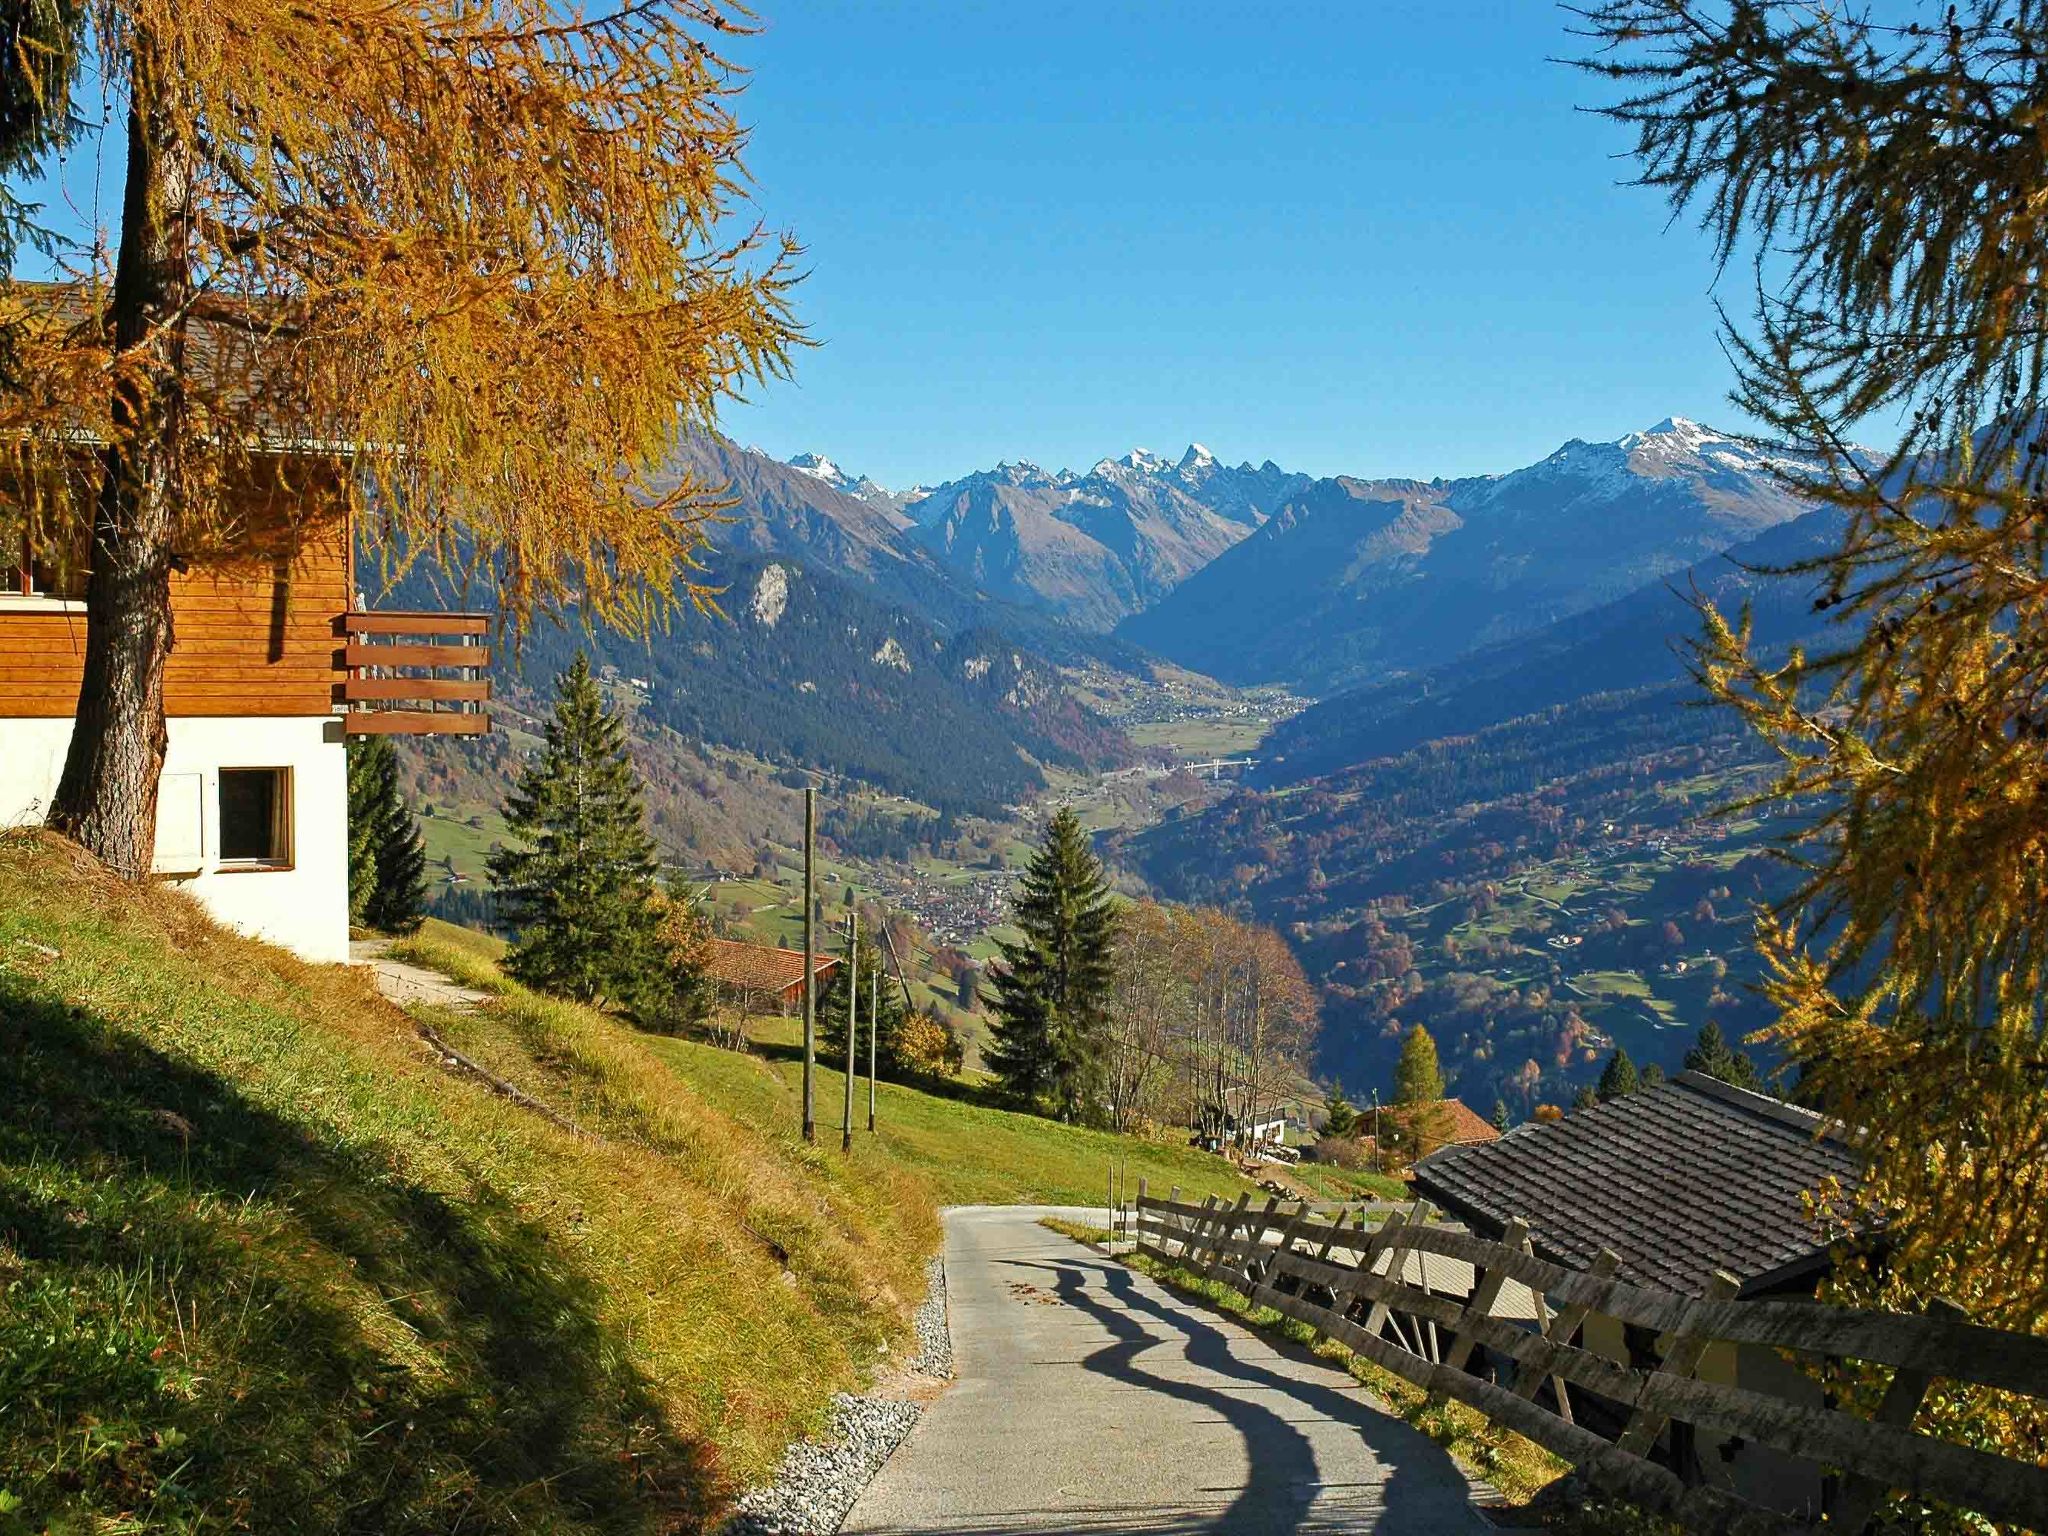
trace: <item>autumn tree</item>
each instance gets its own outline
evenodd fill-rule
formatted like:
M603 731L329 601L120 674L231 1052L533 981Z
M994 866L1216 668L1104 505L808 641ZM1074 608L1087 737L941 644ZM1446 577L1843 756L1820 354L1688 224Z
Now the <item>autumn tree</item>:
M1391 1142L1394 1150L1416 1160L1443 1144L1450 1136L1450 1115L1444 1104L1447 1090L1435 1041L1424 1026L1416 1024L1406 1033L1395 1068L1394 1101L1397 1113L1384 1117L1383 1138Z
M1156 903L1141 901L1118 913L1112 953L1112 977L1105 1036L1104 1089L1109 1127L1120 1132L1132 1130L1141 1119L1155 1116L1172 1075L1179 1051L1186 1041L1190 1010L1190 982L1183 967L1174 912Z
M2039 127L2048 89L2048 7L2039 0L1973 0L1894 15L1777 0L1607 0L1582 15L1596 48L1587 65L1619 87L1607 114L1634 130L1643 182L1704 223L1727 262L1757 251L1754 309L1727 322L1740 403L1817 466L1791 478L1846 522L1839 548L1780 574L1809 584L1835 629L1826 645L1782 657L1758 652L1747 615L1707 610L1695 668L1710 694L1741 713L1784 763L1767 798L1811 808L1795 845L1800 887L1758 930L1780 1042L1824 1105L1856 1134L1869 1163L1868 1213L1885 1221L1890 1276L1932 1289L1950 1279L1985 1318L2030 1327L2048 1308L2048 756L2048 235L2048 144ZM1897 444L1874 465L1848 445L1872 417L1903 423Z
M394 574L425 558L498 602L511 624L569 604L628 628L648 626L697 592L688 578L719 488L657 473L678 430L705 425L742 381L781 370L797 335L786 306L793 251L740 219L745 135L732 112L738 74L716 49L746 14L720 0L429 0L387 5L348 0L58 0L12 7L0 87L0 176L28 178L99 115L73 109L83 58L111 95L125 161L110 247L65 252L77 280L64 295L19 285L1 292L0 436L20 503L9 510L39 547L83 550L87 619L82 694L50 821L132 878L149 869L166 732L163 694L173 565L238 537L230 489L275 471L271 446L289 440L308 480L328 483ZM25 207L11 192L0 206L6 248L30 236Z
M709 919L692 899L686 885L674 883L652 903L656 916L653 938L653 969L640 990L638 1017L643 1026L666 1034L685 1034L706 1028L713 1021L717 987L710 971L712 931ZM732 1045L743 1044L744 1012L735 1009Z

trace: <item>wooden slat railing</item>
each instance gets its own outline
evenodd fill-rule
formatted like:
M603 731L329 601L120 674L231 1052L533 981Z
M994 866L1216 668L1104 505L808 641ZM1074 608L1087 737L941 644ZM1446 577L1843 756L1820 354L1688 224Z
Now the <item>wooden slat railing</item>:
M1717 1488L1688 1483L1647 1455L1663 1423L1671 1420L1739 1436L1848 1474L1827 1531L1857 1536L1888 1492L1899 1491L2033 1529L2048 1523L2048 1466L2000 1456L1912 1429L1912 1418L1931 1382L1944 1379L2048 1399L2048 1339L1976 1326L1950 1308L1916 1316L1802 1302L1694 1297L1617 1281L1609 1254L1589 1274L1537 1259L1516 1229L1501 1243L1429 1222L1425 1201L1373 1231L1346 1230L1348 1217L1268 1201L1262 1210L1141 1198L1133 1225L1140 1247L1153 1256L1241 1290L1251 1300L1306 1324L1430 1393L1464 1402L1576 1465L1593 1486L1714 1536L1809 1532L1816 1526ZM1765 1346L1824 1360L1852 1360L1893 1368L1893 1387L1875 1418L1806 1405L1692 1375L1702 1353L1716 1342ZM1587 1317L1596 1313L1654 1332L1664 1341L1659 1369L1633 1369L1573 1343ZM1406 1282L1409 1255L1436 1255L1471 1266L1471 1294L1461 1298ZM1627 1415L1619 1444L1574 1421L1565 1383L1604 1398ZM1538 1297L1544 1328L1494 1314L1504 1288L1512 1280ZM1489 1382L1461 1367L1479 1346L1514 1364L1511 1384ZM1546 1379L1558 1384L1555 1410L1534 1400Z
M486 706L492 696L490 680L484 675L491 655L484 641L491 625L489 615L465 613L350 612L336 622L341 645L338 660L348 673L337 691L346 708L344 728L348 734L484 734L491 728Z

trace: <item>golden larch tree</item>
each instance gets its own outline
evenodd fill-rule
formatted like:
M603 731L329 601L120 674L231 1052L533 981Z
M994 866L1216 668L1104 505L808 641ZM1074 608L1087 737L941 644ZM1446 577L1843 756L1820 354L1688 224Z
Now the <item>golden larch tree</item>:
M109 256L84 258L66 290L11 286L0 300L0 334L10 343L0 427L31 538L83 559L88 631L80 709L50 820L127 875L146 872L153 848L173 562L237 538L229 487L285 442L297 467L324 457L391 572L425 557L496 600L515 629L537 612L571 606L634 628L685 599L718 487L652 477L679 429L710 423L723 396L782 367L800 336L787 307L795 247L744 222L737 70L719 47L743 29L743 11L709 0L20 0L0 110L0 173L32 173L68 134L81 59L95 67L124 130L126 163ZM10 199L0 214L19 235L22 206Z
M1580 13L1597 46L1586 64L1625 93L1604 109L1635 132L1643 182L1700 218L1726 262L1754 261L1754 309L1726 319L1741 406L1825 466L1795 483L1845 518L1840 548L1783 574L1813 583L1834 631L1828 646L1781 656L1758 653L1745 616L1707 611L1695 669L1711 695L1738 710L1781 758L1770 798L1797 808L1803 828L1790 847L1800 888L1759 926L1782 1041L1812 1093L1856 1135L1870 1162L1867 1216L1884 1223L1890 1296L1946 1289L1989 1320L2035 1328L2048 1313L2048 433L2048 9L2037 0L1865 9L1772 0L1613 0ZM1899 440L1875 462L1849 445L1870 424Z

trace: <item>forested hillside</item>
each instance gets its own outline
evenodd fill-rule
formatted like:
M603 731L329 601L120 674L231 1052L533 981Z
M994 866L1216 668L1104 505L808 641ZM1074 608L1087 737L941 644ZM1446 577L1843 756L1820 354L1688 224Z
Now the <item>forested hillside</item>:
M646 720L673 729L687 740L736 747L769 760L842 774L938 809L991 815L1043 787L1039 762L1094 768L1125 760L1124 738L1068 696L1051 666L999 636L975 629L950 636L850 584L787 559L752 557L722 561L724 617L689 616L670 632L641 643L591 629L536 634L521 662L527 683L544 687L578 645L588 646L596 664L612 666L637 694Z
M1678 686L1594 696L1456 738L1445 738L1281 792L1243 790L1213 809L1130 838L1117 850L1166 895L1190 901L1240 902L1288 931L1326 1002L1318 1065L1329 1075L1363 1088L1388 1081L1404 1027L1422 1022L1436 1035L1452 1090L1485 1111L1498 1097L1523 1114L1540 1101L1566 1101L1612 1043L1624 1043L1638 1061L1675 1066L1699 1024L1712 1016L1732 1034L1758 1026L1764 1014L1743 984L1756 976L1748 945L1751 905L1784 889L1785 870L1765 853L1771 823L1708 817L1755 775L1756 749L1722 717L1689 707Z

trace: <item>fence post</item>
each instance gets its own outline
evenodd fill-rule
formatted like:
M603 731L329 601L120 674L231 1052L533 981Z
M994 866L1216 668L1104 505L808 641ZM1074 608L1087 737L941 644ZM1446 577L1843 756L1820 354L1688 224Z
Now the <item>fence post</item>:
M1185 1260L1192 1251L1207 1223L1216 1203L1216 1197L1212 1195L1204 1198L1201 1214L1183 1223L1180 1228L1177 1254L1169 1250L1165 1250L1167 1257Z
M1479 1277L1444 1362L1451 1369L1462 1371L1475 1345L1469 1326L1470 1320L1487 1318L1510 1277L1504 1268L1497 1264L1488 1268ZM1519 1217L1509 1222L1501 1241L1507 1248L1520 1249L1527 1240L1528 1224Z
M1681 1379L1692 1376L1712 1338L1710 1334L1692 1331L1689 1312L1672 1331L1671 1340L1656 1374L1670 1374ZM1667 1416L1647 1408L1637 1407L1616 1445L1624 1452L1639 1456L1644 1455L1667 1422ZM1703 1299L1721 1301L1732 1298L1740 1288L1740 1280L1724 1271L1715 1271L1709 1282Z
M1544 1318L1542 1331L1545 1337L1559 1346L1568 1345L1592 1310L1589 1304L1575 1302ZM1612 1249L1602 1249L1584 1272L1589 1279L1603 1280L1612 1277L1620 1267L1619 1255ZM1544 1373L1527 1369L1518 1363L1514 1390L1520 1397L1533 1400L1544 1379ZM1558 1401L1558 1415L1567 1423L1574 1423L1567 1386L1562 1376L1553 1374L1549 1377ZM1537 1301L1539 1312L1548 1314L1548 1303L1539 1294Z
M1374 1241L1369 1243L1358 1268L1370 1274L1380 1252L1389 1254L1388 1279L1396 1284L1405 1283L1400 1272L1403 1264L1403 1252L1398 1242L1400 1232L1411 1220L1409 1213L1397 1210L1390 1214ZM1363 1328L1368 1337L1380 1337L1390 1312L1389 1304L1384 1299L1373 1302ZM1418 1211L1427 1209L1427 1202L1417 1202Z
M854 1088L857 1072L858 1018L858 914L850 911L847 916L847 1023L843 1078L842 1152L850 1152L853 1144Z
M1838 1526L1843 1536L1859 1536L1891 1491L1881 1480L1860 1473L1847 1477L1838 1506L1827 1514L1830 1529ZM1898 1429L1909 1429L1934 1378L1928 1371L1903 1368L1897 1369L1871 1421ZM1967 1311L1947 1298L1937 1298L1926 1311L1966 1323L1969 1319Z
M1249 1203L1249 1194L1241 1194L1235 1204L1222 1210L1216 1223L1212 1225L1206 1241L1201 1244L1202 1254L1213 1255L1221 1244L1231 1240ZM1204 1269L1213 1267L1214 1259L1197 1259Z

